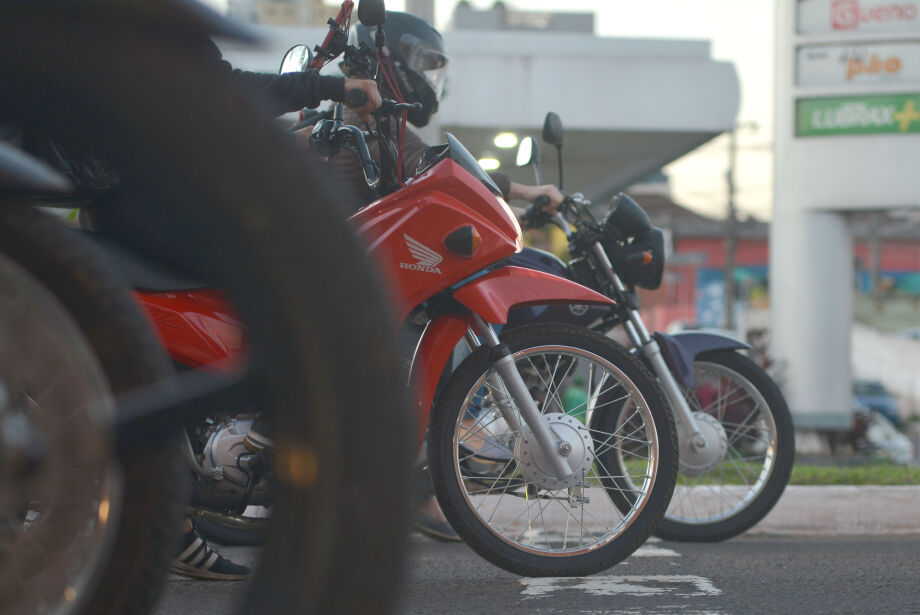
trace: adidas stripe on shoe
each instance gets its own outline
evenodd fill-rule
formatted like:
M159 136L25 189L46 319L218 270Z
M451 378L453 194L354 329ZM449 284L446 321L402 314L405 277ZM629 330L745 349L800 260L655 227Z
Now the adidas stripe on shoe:
M250 571L248 567L236 564L225 558L215 551L211 549L207 542L198 534L197 528L193 528L193 530L183 535L179 554L173 561L170 567L170 572L193 578L211 580L241 580L246 578Z

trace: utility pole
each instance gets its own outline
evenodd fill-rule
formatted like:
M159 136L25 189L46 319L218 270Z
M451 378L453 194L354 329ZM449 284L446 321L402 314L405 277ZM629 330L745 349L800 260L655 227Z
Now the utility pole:
M757 130L758 126L755 122L736 123L729 133L728 168L726 172L727 196L727 213L725 227L724 291L724 309L723 328L727 330L734 330L734 306L736 291L734 278L735 258L737 247L737 212L735 199L736 189L735 178L737 151L737 131L743 128Z

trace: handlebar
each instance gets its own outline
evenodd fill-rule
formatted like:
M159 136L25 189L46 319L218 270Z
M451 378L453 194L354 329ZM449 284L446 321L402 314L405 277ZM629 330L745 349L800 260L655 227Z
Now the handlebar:
M556 214L554 220L555 224L561 228L570 241L575 233L563 213L567 210L572 216L576 227L580 229L585 215L590 216L588 209L592 202L581 193L575 193L570 195L566 195L562 205ZM585 214L579 212L580 207Z
M525 228L539 228L553 221L553 216L544 209L551 203L549 196L543 195L539 195L534 200L526 209L521 218Z
M361 161L363 173L368 186L375 190L380 180L379 171L370 154L363 131L358 127L350 125L342 125L337 127L333 135L333 139L344 136L349 136L354 139L355 145L358 151L358 155Z
M320 121L315 125L311 140L320 151L334 152L338 147L347 146L358 155L368 187L376 191L380 182L381 176L380 168L371 156L367 143L367 137L376 133L366 133L358 127L344 123L344 105L340 103L335 105L333 112L333 119ZM389 115L423 108L420 103L400 103L394 100L384 99L376 114ZM346 91L345 102L351 106L359 107L367 102L366 92L357 88Z
M370 153L366 140L365 134L359 127L345 124L343 120L343 105L340 103L335 106L333 120L321 120L315 124L311 137L311 144L325 155L333 155L338 148L344 146L353 146L353 150L358 155L367 184L371 189L376 189L380 180L380 172Z
M383 114L390 115L404 111L422 111L423 107L421 103L400 103L397 101L388 99L384 99L382 102L378 112Z
M554 215L544 210L550 203L550 198L545 195L539 195L520 217L525 228L538 228L551 223L559 227L565 234L567 238L571 239L573 232L571 227L564 214L565 210L578 217L578 208L590 206L591 202L580 193L566 195L561 207Z
M403 170L403 156L406 113L423 111L423 105L384 99L374 113L376 120L376 128L367 127L367 132L345 123L344 106L363 110L368 102L368 92L359 88L352 88L344 93L343 100L334 106L332 119L320 121L315 125L310 140L312 146L327 158L333 156L341 149L346 149L358 155L368 185L378 197L402 186ZM377 54L365 43L356 46L347 44L347 28L355 1L343 0L342 9L336 19L329 21L329 32L321 47L317 47L313 65L316 69L341 54L345 54L345 73L352 77L364 76L380 80L379 62L385 67L390 63L381 59L382 40L378 31ZM368 138L378 139L380 147L380 162L375 162L371 156L367 143ZM393 148L394 140L390 115L395 118L398 137L398 146Z
M354 4L353 0L344 0L336 18L328 20L329 30L322 44L314 48L316 54L310 64L311 68L319 69L343 52L347 39L347 25L350 21Z

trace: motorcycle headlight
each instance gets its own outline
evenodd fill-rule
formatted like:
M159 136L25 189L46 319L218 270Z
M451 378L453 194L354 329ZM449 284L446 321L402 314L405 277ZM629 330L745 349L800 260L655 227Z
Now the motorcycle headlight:
M652 290L657 289L661 283L665 261L664 254L664 234L659 228L651 228L638 234L628 241L617 241L608 237L602 243L616 271L627 286L637 286Z
M651 229L652 225L645 211L631 197L621 192L613 200L609 211L604 222L604 226L607 233L618 239L633 237Z

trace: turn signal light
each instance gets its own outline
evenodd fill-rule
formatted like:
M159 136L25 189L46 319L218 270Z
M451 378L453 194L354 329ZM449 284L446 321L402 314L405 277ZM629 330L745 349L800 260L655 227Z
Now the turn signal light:
M477 251L482 241L481 234L471 225L466 225L458 228L447 235L444 240L444 245L449 251L462 257L471 258Z
M645 251L629 255L626 260L629 264L634 265L642 265L642 266L650 264L654 260L654 255L652 251Z

